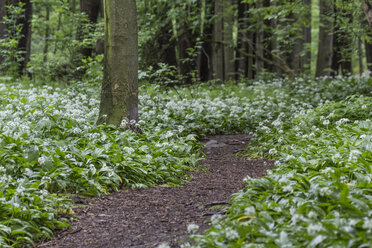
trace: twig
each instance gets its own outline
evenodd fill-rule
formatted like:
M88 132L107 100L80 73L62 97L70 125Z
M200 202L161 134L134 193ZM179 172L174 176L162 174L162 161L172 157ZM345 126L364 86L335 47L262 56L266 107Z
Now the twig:
M204 205L205 208L209 208L214 206L223 205L231 205L231 203L223 201L224 202L216 202L208 203Z

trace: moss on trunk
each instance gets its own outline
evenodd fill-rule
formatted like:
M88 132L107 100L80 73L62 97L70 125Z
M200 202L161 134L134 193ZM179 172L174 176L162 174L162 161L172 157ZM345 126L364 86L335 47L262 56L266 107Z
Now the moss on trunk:
M97 124L105 124L120 126L122 120L130 121L131 120L138 120L138 43L136 0L104 0L105 16L105 48L104 71L104 79L101 92L101 101L99 118Z

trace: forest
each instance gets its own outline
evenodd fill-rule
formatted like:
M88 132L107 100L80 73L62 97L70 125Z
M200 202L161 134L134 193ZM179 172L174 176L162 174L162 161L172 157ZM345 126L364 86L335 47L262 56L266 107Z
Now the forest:
M0 248L17 247L232 247L372 247L372 0L79 0L0 0Z

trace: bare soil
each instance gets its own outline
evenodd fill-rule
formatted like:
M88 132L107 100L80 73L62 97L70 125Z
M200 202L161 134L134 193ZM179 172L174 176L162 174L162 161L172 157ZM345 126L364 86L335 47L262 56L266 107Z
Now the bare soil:
M218 213L224 213L223 205L228 204L229 197L243 187L242 180L248 175L252 177L263 177L267 171L273 167L273 161L261 160L248 160L244 157L240 157L236 155L239 151L243 151L249 142L249 137L245 135L220 135L203 140L207 147L205 151L207 158L201 162L207 172L200 171L193 173L191 181L181 187L166 187L162 186L146 189L127 190L109 195L85 200L85 206L74 209L80 220L72 223L73 229L57 232L56 237L49 241L40 244L36 247L43 248L50 247L67 248L151 248L163 243L167 243L173 247L177 247L188 239L187 226L192 223L200 225L200 232L208 228L211 215Z

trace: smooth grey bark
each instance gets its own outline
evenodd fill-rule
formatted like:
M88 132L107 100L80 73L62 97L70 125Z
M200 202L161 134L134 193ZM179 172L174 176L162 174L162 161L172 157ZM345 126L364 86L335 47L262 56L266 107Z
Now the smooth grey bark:
M316 70L316 77L323 76L327 76L331 75L331 71L333 51L333 42L334 24L334 20L333 16L334 12L334 5L333 0L319 0L320 14L320 20L319 35L318 52Z
M123 120L130 122L130 120L138 120L138 37L136 0L104 0L105 33L104 77L101 93L101 98L99 118L97 124L108 124L120 126Z

